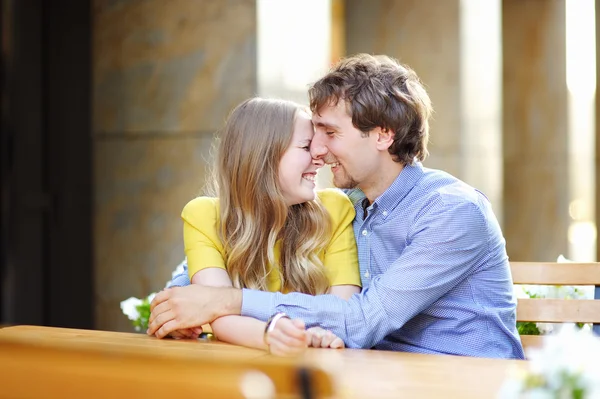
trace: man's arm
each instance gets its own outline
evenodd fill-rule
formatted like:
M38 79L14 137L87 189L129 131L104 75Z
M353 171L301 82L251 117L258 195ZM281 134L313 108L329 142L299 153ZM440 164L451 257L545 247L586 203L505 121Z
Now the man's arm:
M219 288L193 284L182 287L175 287L164 290L157 294L151 305L151 313L147 333L162 338L168 335L182 335L187 338L192 335L191 326L206 324L210 321L218 336L229 342L233 342L227 336L231 337L241 330L245 330L248 326L232 325L227 322L223 323L226 319L250 319L256 323L262 323L261 334L265 324L255 319L240 317L242 297L241 290L230 288ZM344 346L343 342L329 332L318 328L314 328L307 331L311 336L311 346L338 348ZM299 324L284 326L287 321L278 324L277 329L281 324L281 331L276 331L280 337L279 354L289 354L288 336L293 335ZM346 299L352 294L358 292L358 286L333 286L330 291L335 296ZM260 347L260 345L250 345L240 342L234 342L243 345ZM213 273L221 269L205 269ZM202 271L196 274L193 278L197 278ZM223 325L217 327L214 323ZM230 286L229 276L227 280Z
M233 288L210 287L191 284L183 287L172 287L159 292L154 298L150 306L151 312L149 319L147 334L163 338L172 332L195 327L210 323L220 317L228 315L240 315L242 296L241 290Z
M312 296L297 293L285 294L243 290L241 314L264 320L274 313L281 311L305 321L307 327L318 326L331 331L352 348L370 348L435 302L464 279L480 264L488 249L487 221L476 205L467 202L447 204L440 199L431 206L414 224L410 242L400 256L385 273L375 277L367 289L346 301L330 295Z
M237 345L260 349L267 349L270 353L285 356L290 356L302 353L307 348L307 335L303 322L299 320L284 319L279 321L275 324L273 333L269 335L269 345L264 341L265 322L253 318L234 315L229 315L218 318L211 323L211 327L219 340ZM217 287L232 287L232 282L226 270L219 268L206 268L197 272L192 279L192 284Z

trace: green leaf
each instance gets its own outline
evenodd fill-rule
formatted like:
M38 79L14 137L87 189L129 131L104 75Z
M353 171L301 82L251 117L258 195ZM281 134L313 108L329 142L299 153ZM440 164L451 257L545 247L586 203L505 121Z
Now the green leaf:
M138 331L145 331L148 327L148 323L150 315L150 303L147 298L144 298L142 304L137 306L136 308L140 315L140 316L137 320L133 321L133 324L137 332Z
M522 335L541 335L541 333L536 324L537 323L531 322L517 322L517 329L519 334Z

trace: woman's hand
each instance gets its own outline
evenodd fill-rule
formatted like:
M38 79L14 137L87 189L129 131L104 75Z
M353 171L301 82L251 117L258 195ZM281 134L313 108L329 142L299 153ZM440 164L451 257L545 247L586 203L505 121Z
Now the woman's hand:
M308 337L304 322L298 318L293 320L286 318L282 318L277 321L273 330L267 334L266 340L269 347L269 352L274 355L281 356L296 356L302 354L308 346Z
M311 327L307 331L309 346L317 348L324 348L341 349L345 347L343 340L338 337L330 331L322 329L321 327Z
M195 328L184 329L178 330L171 332L168 336L174 339L197 339L200 335L203 332L202 327L193 327Z

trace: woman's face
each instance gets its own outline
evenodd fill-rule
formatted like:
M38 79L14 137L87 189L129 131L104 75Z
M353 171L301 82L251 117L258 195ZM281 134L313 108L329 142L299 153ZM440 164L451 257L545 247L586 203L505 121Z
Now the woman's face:
M292 138L289 146L286 150L281 159L279 167L279 183L287 205L289 206L309 201L315 199L316 193L316 171L320 167L314 164L310 152L310 146L314 133L312 122L310 117L304 112L298 112L295 123Z

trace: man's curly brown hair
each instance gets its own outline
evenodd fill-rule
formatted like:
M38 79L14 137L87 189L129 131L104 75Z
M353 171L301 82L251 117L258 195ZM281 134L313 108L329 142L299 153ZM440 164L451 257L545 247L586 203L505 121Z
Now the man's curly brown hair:
M363 133L363 137L367 137L369 132L377 127L395 132L393 143L388 150L396 162L412 164L415 158L420 161L424 160L428 154L427 147L429 132L429 119L433 111L430 99L419 78L413 70L388 56L374 56L366 54L359 54L341 60L322 78L313 84L309 89L310 109L317 115L324 106L336 106L340 100L345 101L347 112L351 116L353 125Z

